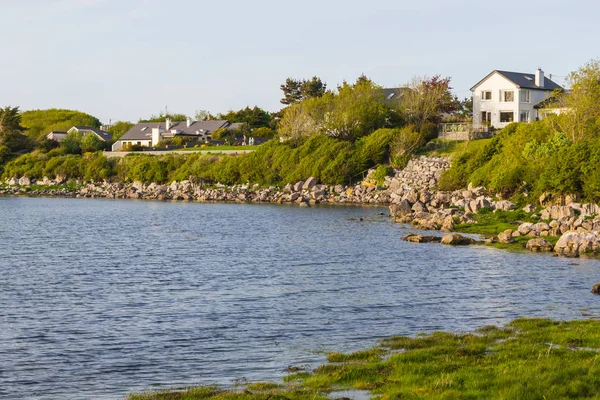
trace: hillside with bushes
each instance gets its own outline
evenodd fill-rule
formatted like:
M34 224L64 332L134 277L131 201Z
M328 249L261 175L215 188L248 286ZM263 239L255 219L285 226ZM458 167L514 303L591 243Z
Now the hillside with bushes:
M570 75L571 92L558 94L558 100L566 111L532 123L514 123L501 130L486 146L473 148L462 152L454 157L451 168L443 174L440 183L441 189L451 190L465 188L470 182L475 186L483 186L504 197L517 198L530 195L536 198L545 192L561 195L572 195L583 200L595 202L600 201L600 61L592 61Z
M45 135L53 131L66 131L74 126L85 126L99 128L101 124L98 118L80 111L64 109L48 109L46 110L35 110L25 111L21 113L21 123L24 128L27 135L35 141L43 139Z

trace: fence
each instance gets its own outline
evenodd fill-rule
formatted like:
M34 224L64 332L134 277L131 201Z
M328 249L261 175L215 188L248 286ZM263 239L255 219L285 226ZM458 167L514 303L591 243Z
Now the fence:
M465 141L490 137L492 133L487 126L476 127L470 122L459 122L455 123L442 123L438 124L438 138L445 140L454 140Z

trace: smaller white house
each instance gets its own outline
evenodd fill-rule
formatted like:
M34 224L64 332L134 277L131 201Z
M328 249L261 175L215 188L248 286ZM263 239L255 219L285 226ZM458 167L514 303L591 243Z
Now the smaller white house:
M105 131L102 126L98 130L98 128L83 126L72 126L67 132L59 131L54 131L49 133L46 137L50 140L54 140L60 142L66 138L69 133L76 132L81 136L92 134L98 137L101 141L106 142L110 142L112 139L112 135Z
M546 77L540 68L533 74L495 70L493 71L471 88L473 101L473 123L476 128L483 128L489 126L497 128L502 128L513 122L529 122L543 118L544 114L538 105L552 96L553 91L564 89L559 85Z
M49 133L48 133L46 137L49 140L53 140L57 142L61 142L62 140L66 138L68 133L63 131L53 131Z

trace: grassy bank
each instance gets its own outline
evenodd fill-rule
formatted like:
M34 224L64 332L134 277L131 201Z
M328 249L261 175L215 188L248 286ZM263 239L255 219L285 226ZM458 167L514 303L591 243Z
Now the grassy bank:
M401 336L386 339L374 348L349 354L337 353L328 354L328 362L313 371L295 373L286 377L281 385L269 383L251 384L238 391L223 391L215 387L195 388L185 391L151 392L127 396L129 400L196 399L320 399L333 391L344 389L369 390L373 395L385 399L600 399L600 361L600 321L580 321L560 322L543 319L518 319L503 327L487 326L470 333L437 332L413 337Z

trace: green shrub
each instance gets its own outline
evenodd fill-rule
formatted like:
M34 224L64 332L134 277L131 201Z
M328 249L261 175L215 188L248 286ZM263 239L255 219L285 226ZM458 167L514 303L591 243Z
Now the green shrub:
M375 181L378 185L382 185L384 182L386 177L389 176L393 175L394 171L394 170L391 166L385 165L379 165L375 170L369 177L370 179Z

